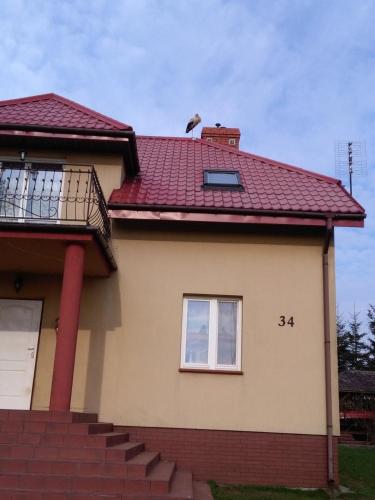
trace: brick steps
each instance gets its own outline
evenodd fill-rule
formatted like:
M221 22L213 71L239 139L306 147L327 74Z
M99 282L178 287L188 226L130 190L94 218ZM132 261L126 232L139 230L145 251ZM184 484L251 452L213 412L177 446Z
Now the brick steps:
M160 480L154 484L152 480L146 477L137 479L106 476L80 476L49 474L25 473L2 473L0 477L0 499L2 490L31 490L50 492L57 492L61 493L70 492L101 493L105 494L109 493L124 494L147 494L152 493L161 494L168 493L169 489L167 481Z
M159 452L145 450L144 443L130 442L128 432L115 432L112 423L97 423L97 415L89 414L44 412L0 410L0 499L21 499L75 500L88 498L113 499L138 498L138 500L149 498L157 500L172 498L176 500L193 499L193 489L192 476L188 472L176 471L175 463L170 461L161 461Z
M22 432L27 433L63 433L75 435L80 434L86 435L87 434L108 433L113 432L114 428L113 424L109 423L100 423L96 422L92 423L70 422L45 422L35 421L13 420L0 421L0 431L3 433L9 433L9 434Z
M107 462L121 462L129 460L134 457L139 453L143 452L145 447L144 443L130 442L125 442L125 443L111 447L111 449L107 450L106 458Z
M200 481L193 481L193 491L194 499L197 500L213 500L213 498L210 487L209 486L206 482Z
M26 498L30 500L34 498L39 498L51 500L56 497L60 499L83 498L113 498L126 499L131 498L160 500L165 499L186 500L193 499L192 474L184 471L177 471L174 477L171 488L167 487L163 481L159 482L148 480L130 480L106 477L87 477L83 476L71 477L64 475L55 475L31 474L27 475L11 474L0 474L0 498L3 500L9 497L13 500L17 498ZM168 476L173 471L169 466L160 472L160 477L164 477L168 468ZM160 468L165 465L160 461ZM159 475L155 471L155 478Z
M171 488L172 483L174 478L176 467L175 462L171 462L163 461L165 462L160 462L156 465L148 476L150 480L150 491L152 495L157 495L168 494Z
M160 456L158 452L144 451L134 457L127 462L127 475L132 478L136 479L140 479L145 477L149 474L152 469L160 460Z
M194 499L193 486L192 476L191 472L185 471L178 471L175 473L175 477L170 489L169 496L163 497L158 498L158 500L162 500L164 498L172 498L176 500Z
M12 421L35 422L41 422L78 423L93 423L97 422L97 414L74 412L59 412L39 410L0 410L0 421Z
M129 433L116 433L114 432L85 434L79 433L74 434L52 433L43 433L43 431L27 432L18 431L20 432L0 432L0 445L14 445L18 444L23 445L49 446L62 447L73 447L71 448L84 447L98 448L121 444L129 440Z
M154 454L148 460L148 467L143 464L139 467L139 462L133 463L131 459L125 462L87 462L69 461L33 460L35 459L26 460L0 459L0 473L26 473L59 474L64 474L90 476L102 476L138 478L142 478L149 474L153 477L154 470L161 462L157 462ZM174 462L167 462L173 465L174 468Z

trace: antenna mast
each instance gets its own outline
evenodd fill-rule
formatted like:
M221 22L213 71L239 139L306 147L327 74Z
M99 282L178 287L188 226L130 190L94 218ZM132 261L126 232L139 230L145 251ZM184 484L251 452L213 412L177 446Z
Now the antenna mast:
M353 169L352 160L352 142L348 142L348 158L349 174L350 192L351 195L352 193L352 179Z
M353 188L353 174L362 175L367 175L366 146L365 142L348 140L346 141L336 141L335 146L335 165L336 175L338 176L349 175L349 183L350 193L352 196Z

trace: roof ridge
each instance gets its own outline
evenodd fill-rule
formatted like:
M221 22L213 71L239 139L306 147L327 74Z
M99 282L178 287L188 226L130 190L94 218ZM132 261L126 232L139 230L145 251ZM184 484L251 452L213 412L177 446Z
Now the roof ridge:
M0 107L5 106L26 103L30 102L43 100L55 97L58 94L51 93L47 93L45 94L41 94L35 95L19 98L3 100L0 100Z
M370 373L374 375L375 377L375 371L373 370L366 370L360 369L362 370L356 369L348 369L350 370L346 370L339 373L341 374L354 373L354 372L359 373Z
M21 98L5 100L0 101L0 107L15 105L20 104L24 104L32 102L37 102L50 99L54 100L60 103L73 108L91 117L95 116L94 117L101 121L113 126L114 128L122 130L126 129L129 130L133 130L132 127L126 124L78 103L69 99L54 93L46 93L37 95L29 96Z

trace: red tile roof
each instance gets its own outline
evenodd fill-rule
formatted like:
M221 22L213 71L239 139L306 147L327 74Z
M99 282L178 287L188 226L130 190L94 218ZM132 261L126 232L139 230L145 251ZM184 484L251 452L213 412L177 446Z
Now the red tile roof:
M137 136L137 141L140 164L140 175L134 178L126 178L121 188L113 191L110 200L111 206L133 207L140 206L164 209L199 209L203 211L210 209L224 209L254 212L259 211L282 211L330 213L364 215L364 209L351 197L338 180L285 164L200 139ZM240 174L244 191L202 189L204 169L237 170Z
M357 370L350 371L346 371L339 373L339 388L340 392L358 392L371 393L375 394L375 371Z
M2 126L7 125L31 125L55 128L69 128L92 129L114 131L131 131L133 128L126 124L120 122L58 95L51 93L17 99L0 101L0 123Z

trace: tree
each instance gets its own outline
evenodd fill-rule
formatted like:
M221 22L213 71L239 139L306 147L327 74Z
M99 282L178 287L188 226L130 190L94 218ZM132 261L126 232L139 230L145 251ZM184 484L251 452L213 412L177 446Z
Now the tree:
M337 347L338 353L338 366L339 372L344 371L350 368L350 344L349 335L347 330L347 326L346 322L343 318L339 311L337 311L336 318Z
M370 333L369 342L367 353L367 368L371 370L375 370L375 306L369 303L368 314L367 312L368 320L368 324Z
M366 335L366 333L361 333L361 327L362 323L359 319L359 314L354 307L354 311L348 323L348 335L350 356L349 357L349 364L348 368L352 370L362 370L366 368L367 362L366 364L367 358L368 346L363 339Z

